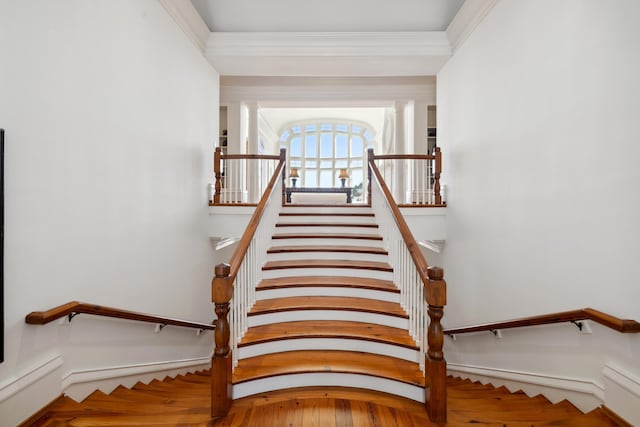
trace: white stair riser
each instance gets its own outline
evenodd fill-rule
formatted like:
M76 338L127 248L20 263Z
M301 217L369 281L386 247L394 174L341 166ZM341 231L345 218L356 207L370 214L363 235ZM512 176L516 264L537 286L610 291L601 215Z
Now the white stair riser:
M288 206L284 206L281 210L282 213L330 213L328 214L338 213L342 214L347 213L347 214L364 213L369 214L374 212L370 207L350 207L328 206L297 207Z
M359 252L287 252L283 253L275 253L267 254L267 261L277 261L300 260L337 260L346 259L356 261L388 262L388 255L384 254L358 253Z
M262 279L268 279L285 277L304 276L337 276L356 277L376 279L387 280L393 280L393 273L386 271L369 270L346 268L284 268L286 269L267 270L262 272Z
M286 288L263 290L256 292L256 296L257 300L263 300L279 298L306 296L350 297L365 298L382 301L400 303L400 297L399 293L388 292L382 291L358 288L338 287L294 287L292 288Z
M370 323L398 328L408 330L409 326L409 319L381 314L355 311L337 310L298 310L256 315L248 317L248 327L258 326L277 323L296 321L319 320L352 321Z
M367 224L376 224L376 218L368 216L309 216L306 215L302 216L279 216L278 222L283 223L344 223Z
M294 225L292 226L276 226L276 234L299 234L301 233L306 234L323 233L356 234L375 235L379 235L379 229L375 227L335 226L331 225L313 226Z
M276 247L295 245L327 245L331 246L340 245L365 246L380 248L384 247L382 240L376 239L362 239L340 238L333 238L315 237L313 238L280 238L282 239L275 238L271 239L271 246ZM282 235L286 233L278 233Z
M307 350L334 350L339 349L343 351L355 351L389 356L417 363L420 363L419 357L419 351L391 344L354 339L346 338L299 338L295 339L278 340L266 343L256 344L238 348L238 358L243 359L262 355L288 351Z
M277 376L245 382L233 386L233 400L251 395L269 391L289 388L319 386L324 387L348 385L350 387L368 389L393 394L419 402L424 403L424 388L388 379L360 374L352 374L329 372L318 373L296 374Z

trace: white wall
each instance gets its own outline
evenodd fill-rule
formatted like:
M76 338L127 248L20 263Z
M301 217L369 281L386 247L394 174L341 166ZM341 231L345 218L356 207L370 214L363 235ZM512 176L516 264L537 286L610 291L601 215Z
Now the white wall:
M634 0L604 2L597 0L514 0L500 1L438 75L438 138L443 154L449 195L447 244L444 255L449 302L444 321L449 327L591 306L622 318L640 319L637 258L640 253L640 167L640 128L637 121L640 108L640 26L640 3ZM562 334L542 328L523 332L528 339L473 346L462 336L456 344L446 340L449 362L586 379L602 387L604 364L623 366L635 379L640 378L640 338L595 330L593 336L577 336L569 325Z
M70 0L44 1L4 1L0 7L0 127L6 128L5 335L5 362L0 365L0 415L3 425L14 425L55 397L80 377L90 378L102 367L108 377L117 367L160 368L177 361L196 361L210 356L213 338L210 332L199 337L191 330L169 327L155 335L152 325L80 316L69 325L30 326L24 323L25 314L75 300L210 323L214 316L210 299L210 283L215 262L207 228L207 183L212 180L212 150L218 135L218 75L156 0L87 2Z

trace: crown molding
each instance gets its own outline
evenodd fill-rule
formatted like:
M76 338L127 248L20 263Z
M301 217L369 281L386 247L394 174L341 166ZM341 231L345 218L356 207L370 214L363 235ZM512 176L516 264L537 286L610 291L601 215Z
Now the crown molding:
M216 56L248 56L252 57L269 56L285 57L296 56L345 56L349 57L370 56L448 55L452 52L445 32L316 32L266 33L262 32L250 33L235 33L213 32L209 35L206 51L207 55Z
M158 0L160 3L197 48L200 52L204 52L210 32L207 26L199 14L193 6L190 0Z
M446 32L452 51L455 52L473 32L476 28L494 7L498 0L466 0L447 28Z
M221 75L260 76L393 76L434 75L452 54L446 32L436 32L303 32L281 33L236 33L214 32L209 34L205 51L205 56Z

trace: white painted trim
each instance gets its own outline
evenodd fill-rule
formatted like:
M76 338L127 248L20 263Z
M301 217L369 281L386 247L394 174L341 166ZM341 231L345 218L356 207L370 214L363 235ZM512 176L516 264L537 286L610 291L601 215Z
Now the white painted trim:
M447 28L446 33L451 46L452 51L455 52L468 38L496 4L498 0L466 0Z
M270 342L254 344L238 348L238 360L263 355L290 351L305 350L336 350L361 352L388 356L416 363L421 363L419 351L398 345L380 342L348 338L289 338Z
M603 369L603 376L634 395L634 397L640 400L640 378L636 377L632 374L618 367L610 365L606 365Z
M332 297L348 297L361 298L396 303L400 304L400 294L395 292L381 291L363 288L324 287L308 287L289 287L277 289L259 290L256 294L256 300L266 300L278 298L295 297L321 296Z
M63 389L66 389L73 385L104 380L141 375L159 372L189 368L210 364L210 357L204 358L197 358L172 361L156 362L140 364L106 367L92 369L72 371L65 374L62 383Z
M0 403L10 398L50 374L63 365L63 361L60 354L56 354L50 356L41 362L37 363L20 374L14 376L0 385Z
M305 57L324 56L337 57L388 56L449 56L451 52L449 41L445 32L437 31L423 32L263 32L210 32L207 42L206 56L214 59L219 56L274 57Z
M435 75L452 55L446 32L351 32L231 33L216 32L210 33L205 50L205 57L222 76L290 76L319 77L402 76ZM222 95L220 103L225 104L225 99ZM245 98L245 100L257 100L254 98Z
M510 391L521 390L530 396L541 394L554 403L566 399L582 411L586 413L603 404L605 392L604 386L590 379L581 379L555 376L551 375L503 369L491 368L460 364L448 363L448 373L484 383L490 383L497 387L506 386Z
M415 85L363 85L354 84L350 86L342 85L328 85L323 87L302 84L298 86L274 85L254 86L229 85L222 83L221 88L221 104L226 105L233 103L239 103L248 99L256 100L261 103L261 107L290 107L298 104L304 107L388 107L394 99L414 99L435 104L436 100L436 93L435 84Z
M382 314L343 310L298 310L291 311L271 313L252 316L248 317L248 327L260 326L262 325L293 321L318 320L355 321L393 327L407 330L409 327L409 323L408 319Z
M408 398L420 402L424 402L424 388L388 379L360 374L353 374L325 372L321 373L296 374L277 376L233 385L233 398L236 399L272 390L312 386L344 386L374 390L388 393Z
M158 0L168 13L174 20L200 52L204 52L210 31L203 19L193 6L190 0Z
M263 279L268 279L288 277L307 276L333 276L337 275L347 277L370 278L370 279L393 280L393 272L372 270L367 270L352 268L334 268L330 269L318 267L303 267L299 268L293 268L270 270L266 270L262 272Z
M475 375L524 383L572 391L591 395L602 401L604 400L604 387L592 380L588 379L580 379L555 376L544 374L495 368L491 368L469 365L450 363L448 365L448 371Z

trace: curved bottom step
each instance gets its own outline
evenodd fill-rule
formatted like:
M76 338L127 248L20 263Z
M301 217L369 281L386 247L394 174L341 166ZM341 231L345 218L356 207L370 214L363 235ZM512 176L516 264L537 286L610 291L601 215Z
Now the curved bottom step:
M424 374L419 370L419 364L392 357L351 351L325 351L301 350L263 355L240 360L233 374L233 397L238 398L257 393L294 387L321 386L347 386L379 391L393 394L421 402L424 402Z
M418 402L424 403L424 388L397 381L367 375L327 372L321 373L292 374L259 379L233 385L233 399L237 399L255 394L300 387L338 387L345 386L391 394Z

